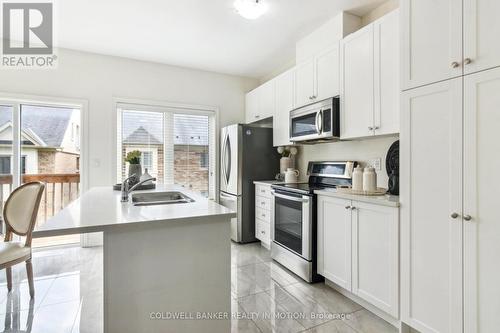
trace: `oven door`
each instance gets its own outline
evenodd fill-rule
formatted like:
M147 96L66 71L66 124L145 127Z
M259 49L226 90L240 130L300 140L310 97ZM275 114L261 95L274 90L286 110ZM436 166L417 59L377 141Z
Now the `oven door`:
M271 239L277 244L305 259L309 261L312 260L312 197L310 196L276 190L272 190L273 197L272 204Z

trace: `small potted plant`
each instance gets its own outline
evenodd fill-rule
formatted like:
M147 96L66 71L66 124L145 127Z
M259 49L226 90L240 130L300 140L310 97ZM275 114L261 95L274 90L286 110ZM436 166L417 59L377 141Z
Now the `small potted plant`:
M295 147L282 146L277 148L278 153L282 156L280 160L280 172L283 176L285 172L286 172L288 168L293 168L295 163L294 158L295 156L298 152L297 148Z
M139 180L139 179L142 174L142 167L140 163L141 159L141 152L137 150L134 150L129 152L126 156L125 161L129 163L129 170L128 175L131 176L134 174L136 175L136 179Z

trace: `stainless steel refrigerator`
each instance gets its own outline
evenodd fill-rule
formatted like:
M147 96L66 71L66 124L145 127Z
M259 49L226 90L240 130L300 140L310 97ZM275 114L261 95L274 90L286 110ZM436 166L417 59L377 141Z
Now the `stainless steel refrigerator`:
M273 133L271 128L252 127L247 125L235 124L221 129L221 162L219 203L237 212L237 217L231 220L231 239L237 242L244 243L256 241L255 234L255 194L253 180L272 180L279 171L279 155L273 145Z

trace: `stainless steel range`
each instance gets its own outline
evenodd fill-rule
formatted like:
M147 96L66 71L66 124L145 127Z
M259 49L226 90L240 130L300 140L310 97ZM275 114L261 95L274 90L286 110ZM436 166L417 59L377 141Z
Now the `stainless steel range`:
M352 185L352 172L357 163L353 162L308 162L308 174L309 178L307 183L272 185L273 200L271 202L274 213L271 220L271 235L272 239L271 250L271 257L308 282L315 282L321 280L320 276L316 274L316 229L317 224L316 217L316 199L315 190L331 187L346 186Z

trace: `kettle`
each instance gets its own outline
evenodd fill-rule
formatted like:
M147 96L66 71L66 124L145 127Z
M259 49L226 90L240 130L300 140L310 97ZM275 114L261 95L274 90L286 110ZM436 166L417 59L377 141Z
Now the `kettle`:
M287 168L286 172L285 173L285 183L296 183L298 179L299 173L299 171L292 168Z

